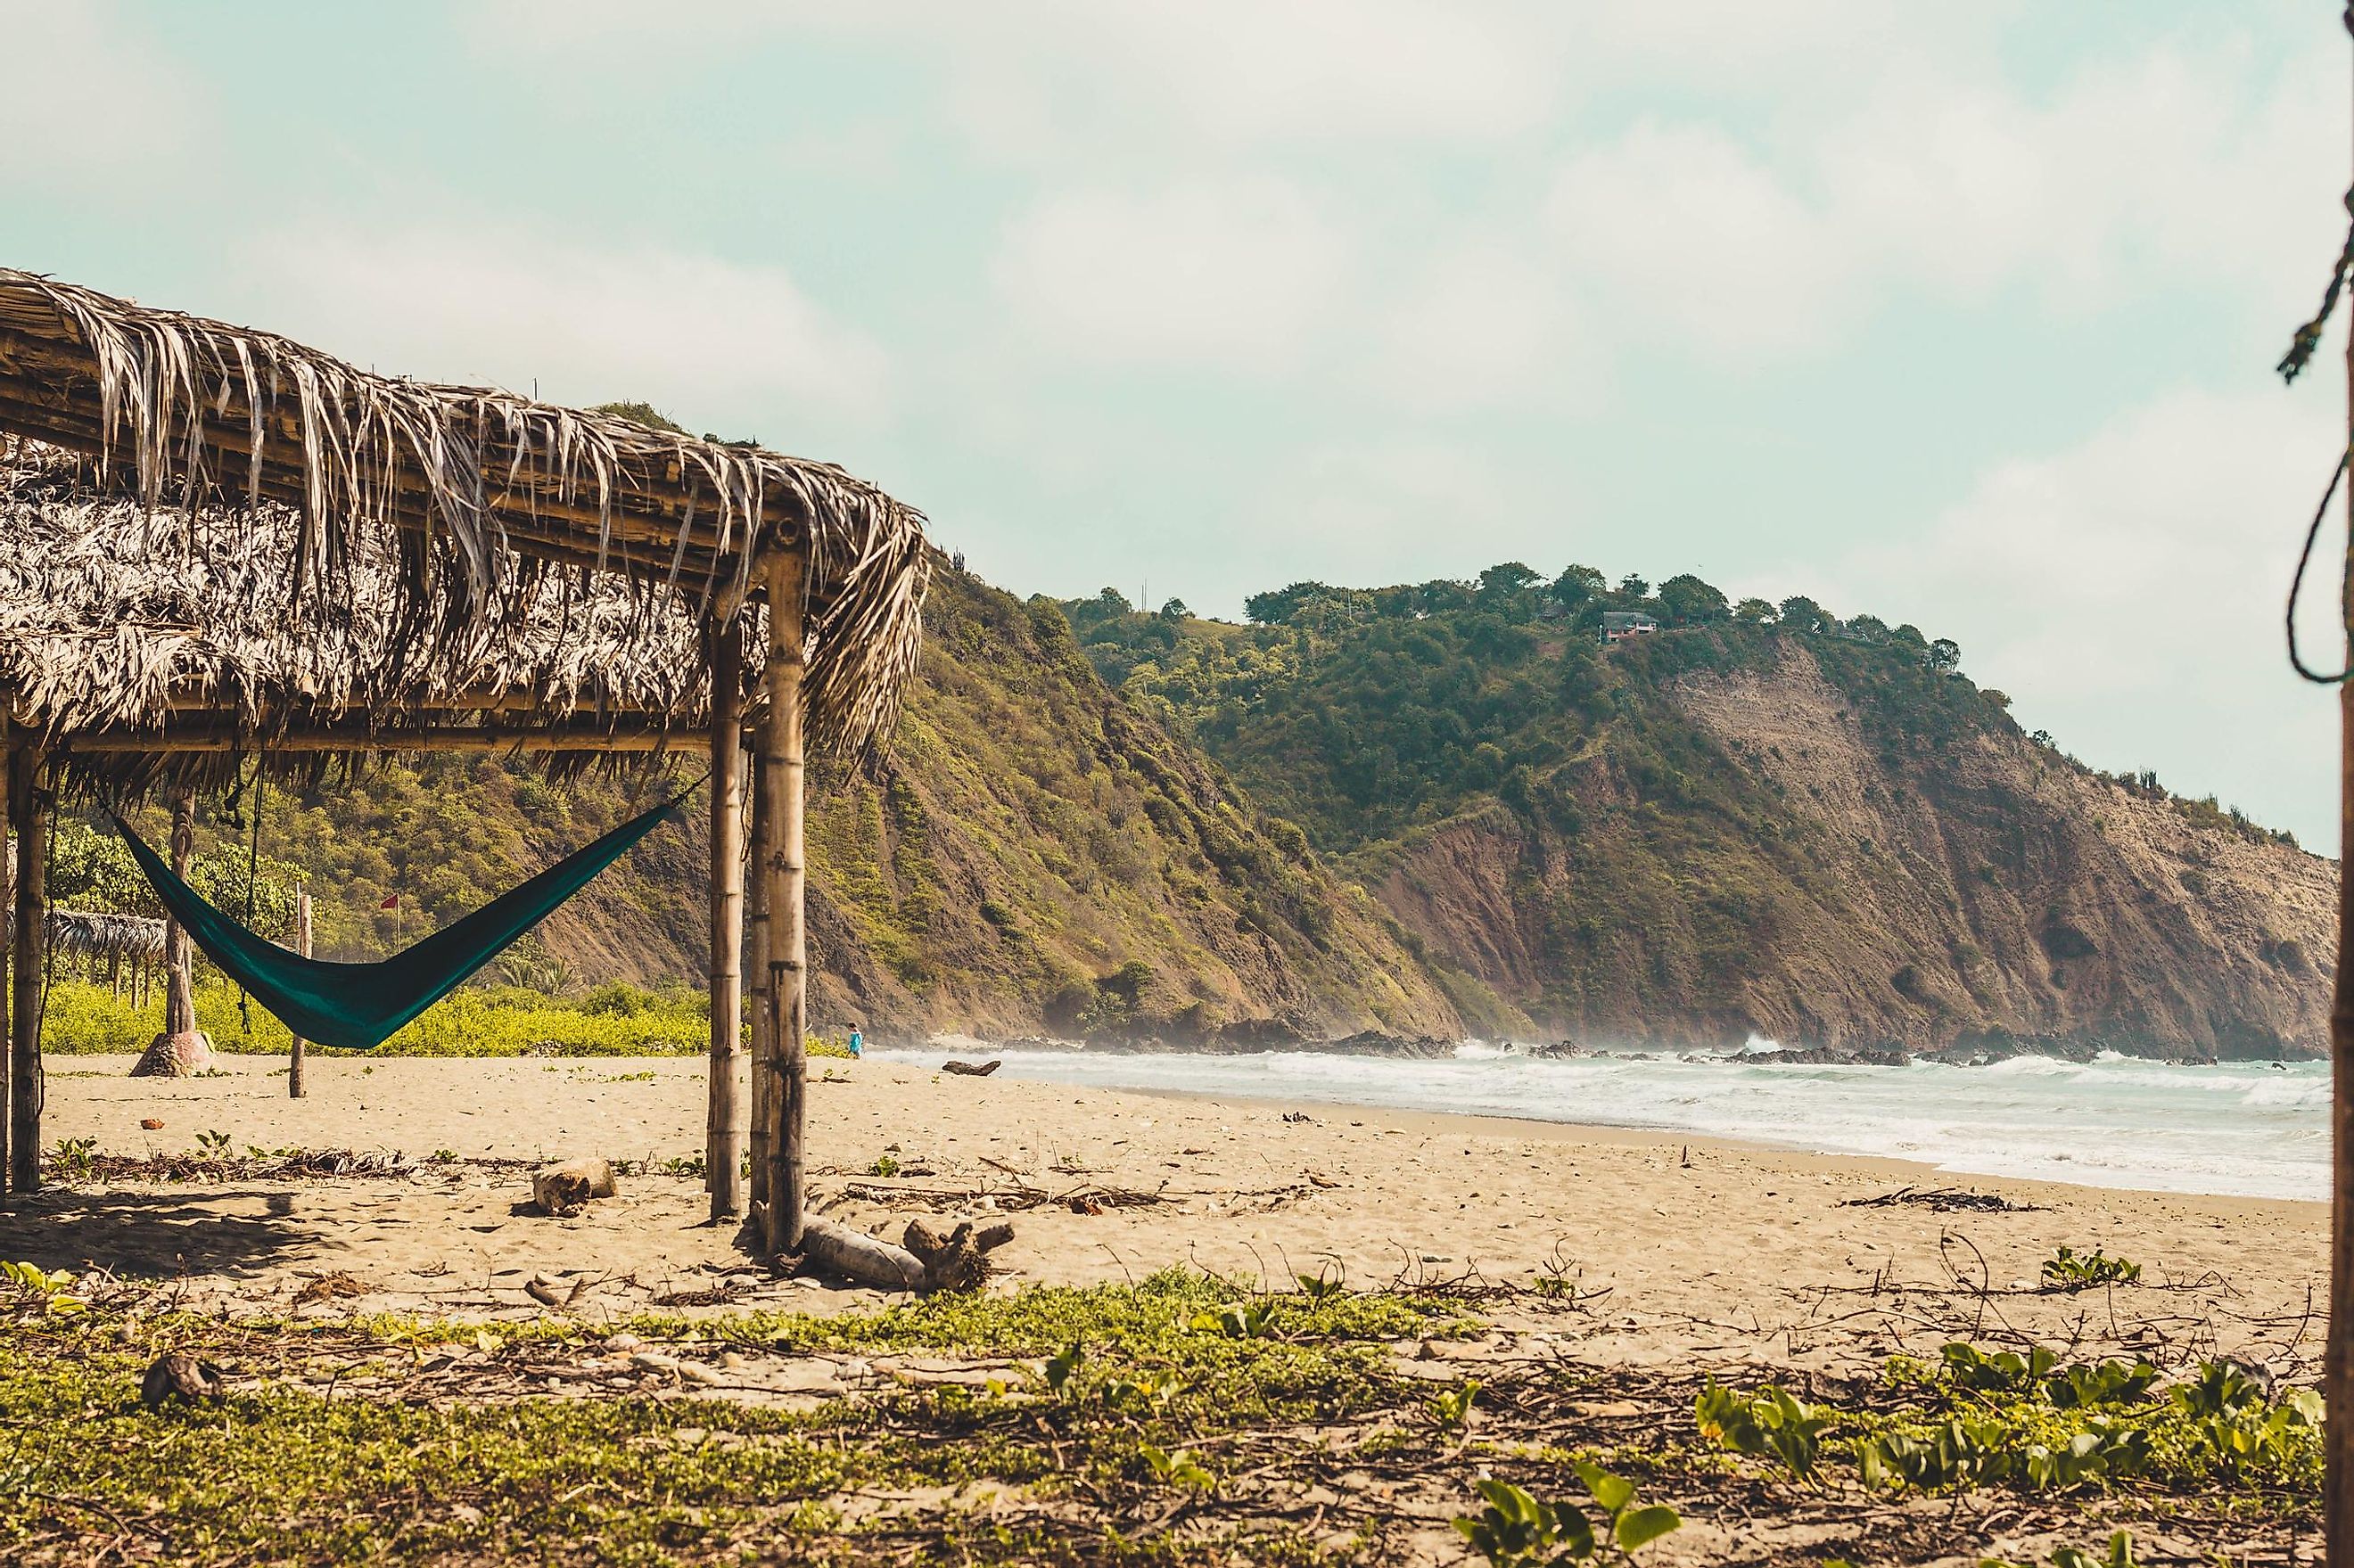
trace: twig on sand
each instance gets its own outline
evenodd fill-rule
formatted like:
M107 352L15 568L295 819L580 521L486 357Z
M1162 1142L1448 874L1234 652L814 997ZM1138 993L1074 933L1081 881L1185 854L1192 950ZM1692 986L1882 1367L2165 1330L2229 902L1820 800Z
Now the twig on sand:
M1909 1186L1869 1198L1845 1199L1838 1206L1871 1208L1907 1205L1922 1205L1938 1213L1959 1211L2013 1213L2044 1212L2041 1206L2019 1202L1996 1194L1984 1193L1956 1188L1922 1189Z

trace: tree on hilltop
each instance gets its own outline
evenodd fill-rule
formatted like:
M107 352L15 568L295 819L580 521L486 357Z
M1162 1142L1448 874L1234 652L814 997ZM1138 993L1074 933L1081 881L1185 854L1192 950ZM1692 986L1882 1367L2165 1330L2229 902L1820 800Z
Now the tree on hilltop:
M1513 561L1492 566L1479 574L1479 591L1481 599L1492 602L1512 599L1540 580L1537 573L1523 563Z
M1803 596L1794 596L1782 601L1780 608L1780 624L1794 630L1808 633L1822 631L1834 620L1822 607L1810 599Z
M1657 595L1666 619L1670 625L1684 626L1725 620L1730 607L1723 593L1692 574L1680 574L1660 584Z
M1600 571L1590 567L1574 564L1566 567L1553 582L1549 590L1553 598L1565 612L1574 615L1590 604L1604 598L1608 590L1606 578Z

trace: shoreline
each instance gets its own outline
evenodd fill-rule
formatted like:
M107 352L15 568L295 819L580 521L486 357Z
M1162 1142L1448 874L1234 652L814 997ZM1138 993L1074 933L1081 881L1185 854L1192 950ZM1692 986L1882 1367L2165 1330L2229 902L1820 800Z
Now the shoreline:
M2117 1194L2153 1199L2209 1200L2225 1203L2266 1205L2326 1220L2331 1207L2327 1200L2134 1187L1952 1170L1927 1161L1888 1155L1810 1148L1800 1144L1712 1133L1686 1133L1677 1128L1573 1122L1474 1112L1440 1111L1162 1087L1122 1087L1110 1092L1184 1102L1235 1106L1282 1113L1321 1112L1387 1118L1424 1131L1501 1134L1579 1144L1613 1144L1649 1150L1691 1150L1778 1156L1797 1161L1817 1161L1925 1189L1988 1184L2077 1196Z
M2327 1297L2327 1208L2306 1201L2139 1192L2009 1178L1949 1180L1904 1160L1795 1152L1759 1143L1502 1118L1203 1094L1160 1094L938 1073L928 1064L825 1060L810 1080L809 1163L812 1213L894 1238L913 1217L1012 1219L996 1288L1132 1282L1174 1266L1274 1286L1331 1269L1352 1285L1478 1291L1484 1312L1539 1311L1599 1363L1850 1368L1897 1348L1931 1356L1992 1303L2016 1331L2069 1337L2094 1312L2107 1332L2166 1336L2203 1301L2221 1348L2273 1362L2304 1354L2296 1330ZM735 1225L713 1226L694 1157L703 1147L705 1062L695 1058L324 1060L312 1064L309 1097L288 1100L279 1064L251 1057L209 1078L130 1079L129 1057L81 1057L52 1082L48 1139L90 1139L101 1155L171 1155L187 1179L64 1180L0 1213L0 1258L171 1281L191 1308L283 1316L357 1311L539 1318L552 1282L567 1313L594 1323L652 1311L838 1310L879 1303L880 1294L771 1275ZM406 1150L410 1161L378 1176L267 1178L186 1163L203 1141L232 1149ZM617 1197L560 1220L530 1211L527 1162L584 1156L632 1160ZM2061 1246L2130 1258L2146 1269L2146 1287L2079 1297L2040 1290L2040 1267ZM1946 1208L1893 1193L1961 1188L2002 1200L2002 1207Z
M2261 1064L2184 1068L2125 1058L2080 1065L2037 1058L1948 1077L1831 1065L1765 1068L1610 1054L1563 1060L1487 1054L1420 1061L1375 1061L1299 1053L1242 1056L1168 1053L1109 1055L959 1043L940 1054L1001 1057L1010 1076L1110 1089L1455 1114L1681 1139L1720 1140L1792 1152L1901 1161L1945 1179L2008 1180L2114 1191L2192 1192L2308 1202L2327 1201L2327 1080L2314 1067L2276 1072ZM895 1046L875 1058L929 1067L938 1056Z

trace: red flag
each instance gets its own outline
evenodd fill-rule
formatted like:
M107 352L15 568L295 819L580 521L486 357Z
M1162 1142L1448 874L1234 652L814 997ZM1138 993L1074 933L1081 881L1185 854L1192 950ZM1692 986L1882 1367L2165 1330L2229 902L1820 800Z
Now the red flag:
M398 906L398 895L395 894L387 896L381 901L379 908L383 910L396 910Z

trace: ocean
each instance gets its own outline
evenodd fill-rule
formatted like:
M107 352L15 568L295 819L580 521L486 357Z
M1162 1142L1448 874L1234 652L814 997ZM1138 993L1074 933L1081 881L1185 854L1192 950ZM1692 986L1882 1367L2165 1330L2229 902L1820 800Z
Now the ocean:
M2025 1055L1988 1066L1769 1066L1755 1062L1761 1048L1705 1061L1627 1052L1555 1060L1473 1041L1440 1059L1400 1059L1291 1051L1240 1055L959 1047L875 1054L914 1063L985 1052L1002 1060L1003 1076L1116 1088L1187 1091L1293 1101L1505 1117L1744 1139L1814 1151L1903 1158L1953 1173L2021 1177L2132 1189L2318 1200L2327 1192L2329 1074L2322 1062L2181 1066L2106 1054L2087 1065Z

